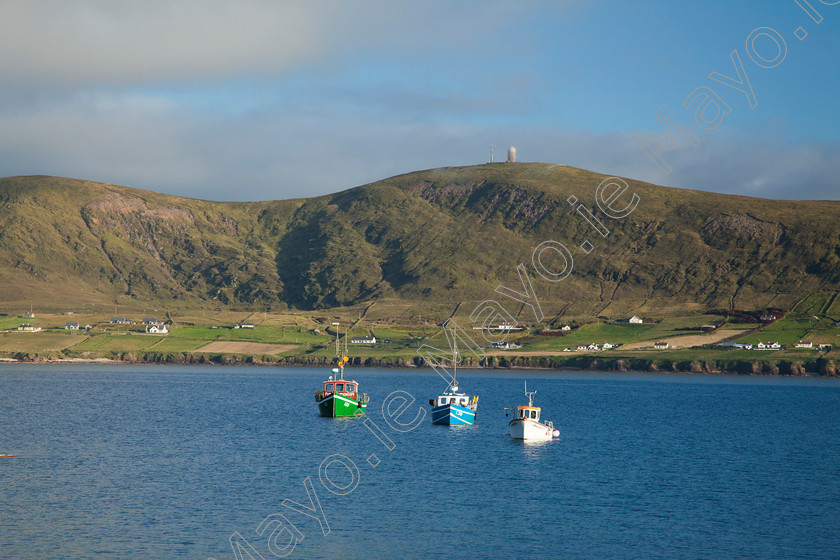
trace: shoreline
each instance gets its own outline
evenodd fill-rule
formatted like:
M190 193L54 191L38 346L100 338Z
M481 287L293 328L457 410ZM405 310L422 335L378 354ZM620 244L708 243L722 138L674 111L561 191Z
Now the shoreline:
M777 360L775 368L756 368L757 362L735 360L739 367L727 368L709 367L707 362L702 363L703 367L677 367L683 365L664 357L663 361L671 366L666 368L649 360L645 367L632 367L621 357L606 359L593 357L588 364L580 365L561 363L554 365L521 364L508 361L486 365L467 363L459 368L474 371L572 371L601 373L672 374L677 375L779 377L840 378L840 372L826 368L822 371L807 368L800 362ZM150 359L136 359L128 360L102 357L96 358L40 358L30 359L0 358L0 370L3 364L128 366L133 365L212 366L291 367L321 368L331 366L331 360L314 360L306 361L287 358L266 361L260 357L220 355L194 360L170 360L156 354ZM430 367L402 359L378 359L374 362L357 358L351 366L374 369L434 369ZM580 355L575 358L586 359L588 355Z

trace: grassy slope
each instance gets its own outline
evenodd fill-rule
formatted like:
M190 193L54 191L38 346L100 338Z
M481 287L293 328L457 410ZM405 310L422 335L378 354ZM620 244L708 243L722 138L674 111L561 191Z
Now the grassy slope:
M123 187L47 177L0 179L0 303L7 309L33 303L61 308L101 310L114 303L135 308L164 306L171 312L199 307L268 309L366 306L367 300L378 302L369 312L391 321L440 321L461 302L459 321L482 299L509 301L493 291L501 283L519 289L516 264L526 264L547 318L562 315L566 320L598 314L617 316L648 310L695 311L708 308L790 307L810 293L824 294L817 305L838 307L835 296L840 278L840 202L783 202L667 188L628 180L642 200L635 212L621 221L600 216L611 233L602 239L565 201L572 194L593 210L595 188L604 177L584 170L543 164L497 164L414 172L327 196L303 200L245 203L223 203L186 199ZM552 283L539 278L530 264L533 248L546 239L562 242L574 252L574 271L565 281ZM576 248L587 238L596 248L588 255Z

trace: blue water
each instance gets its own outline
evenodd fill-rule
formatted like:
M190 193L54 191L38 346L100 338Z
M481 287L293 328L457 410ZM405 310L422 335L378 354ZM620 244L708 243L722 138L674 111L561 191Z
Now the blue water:
M234 559L230 538L270 559L269 536L277 528L275 552L287 544L295 527L304 535L288 558L360 559L399 558L840 558L840 380L749 378L539 372L459 372L463 388L481 395L476 426L432 426L428 414L415 429L394 430L384 419L381 404L393 391L404 391L418 400L395 420L408 423L445 384L434 372L354 369L351 374L372 397L367 417L382 431L381 441L358 419L319 418L314 398L323 370L266 368L2 365L0 371L0 453L17 453L19 458L0 459L0 558L195 558ZM562 431L559 440L529 445L509 440L503 407L522 404L525 379L544 415ZM318 520L281 505L285 497L308 507L306 480L322 506L329 533L324 535ZM273 514L283 514L294 527L274 525L258 536L259 524ZM330 455L341 460L318 469Z

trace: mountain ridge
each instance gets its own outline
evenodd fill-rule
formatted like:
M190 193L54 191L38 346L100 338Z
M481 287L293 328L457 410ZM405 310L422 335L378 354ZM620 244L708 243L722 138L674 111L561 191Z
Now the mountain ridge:
M42 176L0 178L0 303L51 301L68 305L157 302L162 304L317 309L381 300L450 305L493 298L498 285L521 287L516 266L523 264L547 308L570 314L622 314L654 305L717 308L786 307L813 291L836 291L840 281L840 201L781 201L658 186L628 179L625 203L633 192L639 196L638 206L625 218L613 219L598 210L594 191L607 176L572 167L534 163L515 163L442 168L411 172L319 197L254 202L216 202L82 180ZM546 240L565 246L573 258L572 272L562 281L544 281L533 263L533 250ZM562 270L563 263L555 253L545 269ZM608 232L604 237L591 224L596 218ZM581 207L593 212L590 221Z

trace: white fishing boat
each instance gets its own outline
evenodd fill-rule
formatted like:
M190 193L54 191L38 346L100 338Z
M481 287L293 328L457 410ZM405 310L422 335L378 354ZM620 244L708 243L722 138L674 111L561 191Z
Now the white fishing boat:
M541 412L541 408L533 405L533 396L537 391L527 392L527 381L525 387L525 393L528 399L528 405L518 406L514 409L506 408L506 415L513 414L513 419L509 421L510 436L515 439L530 440L550 440L555 437L559 437L559 430L555 429L553 423L550 421L541 422L540 418Z

